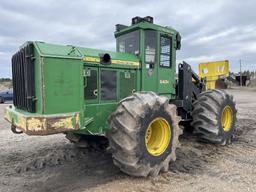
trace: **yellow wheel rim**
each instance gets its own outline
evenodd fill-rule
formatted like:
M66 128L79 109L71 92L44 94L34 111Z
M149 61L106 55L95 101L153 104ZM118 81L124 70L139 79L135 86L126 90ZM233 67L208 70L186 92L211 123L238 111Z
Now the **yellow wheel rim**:
M231 131L230 130L232 126L233 118L233 114L232 110L230 106L225 106L222 112L221 121L222 127L225 132Z
M150 123L146 131L145 138L145 142L147 150L150 154L154 156L158 156L162 154L167 148L170 142L171 135L171 131L169 123L163 118L156 118Z

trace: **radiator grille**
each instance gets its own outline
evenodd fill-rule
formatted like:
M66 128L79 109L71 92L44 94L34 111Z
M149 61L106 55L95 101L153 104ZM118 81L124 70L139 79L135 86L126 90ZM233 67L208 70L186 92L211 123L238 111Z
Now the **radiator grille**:
M33 47L33 43L29 43L24 47L19 50L12 58L12 66L13 88L13 100L14 106L20 109L30 112L35 112L35 89L34 68Z

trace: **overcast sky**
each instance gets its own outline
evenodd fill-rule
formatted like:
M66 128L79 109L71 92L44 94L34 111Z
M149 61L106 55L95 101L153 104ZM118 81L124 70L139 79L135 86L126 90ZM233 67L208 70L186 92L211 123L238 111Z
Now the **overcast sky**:
M122 0L92 1L78 0L74 1L66 0L53 0L35 1L31 0L15 1L10 1L0 0L0 77L11 77L11 55L17 51L19 46L28 40L37 40L51 43L79 45L80 46L110 50L115 50L115 40L113 34L115 28L115 24L119 23L129 25L133 16L153 16L156 24L167 26L171 26L180 32L182 36L182 48L177 54L178 61L184 60L191 64L196 71L199 62L230 59L231 70L238 71L239 67L238 61L242 58L242 63L243 69L249 69L256 70L256 0L246 0L242 1L236 0L171 0L152 1L148 0Z

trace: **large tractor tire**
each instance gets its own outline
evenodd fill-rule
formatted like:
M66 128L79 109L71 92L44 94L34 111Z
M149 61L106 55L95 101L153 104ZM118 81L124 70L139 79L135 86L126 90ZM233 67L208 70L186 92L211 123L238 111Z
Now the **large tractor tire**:
M191 125L194 127L194 133L198 136L200 141L206 142L224 145L231 143L235 133L236 129L235 125L236 121L236 114L237 112L234 100L232 95L230 95L224 91L218 90L209 90L204 92L199 95L197 100L193 103L193 109L192 114L193 120Z
M176 114L176 105L169 104L169 100L165 97L159 96L152 92L139 92L141 93L136 93L120 101L115 112L109 117L110 130L106 133L109 140L109 146L112 153L114 164L127 174L140 177L153 176L157 176L161 171L164 172L168 171L170 160L174 161L176 157L175 153L176 149L179 145L178 138L182 131L178 126L180 119Z

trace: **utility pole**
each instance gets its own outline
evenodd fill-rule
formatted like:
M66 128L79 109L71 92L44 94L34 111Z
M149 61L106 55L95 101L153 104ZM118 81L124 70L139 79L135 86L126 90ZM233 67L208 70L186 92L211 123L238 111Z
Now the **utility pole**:
M240 86L242 86L242 68L241 59L239 60L240 66Z

